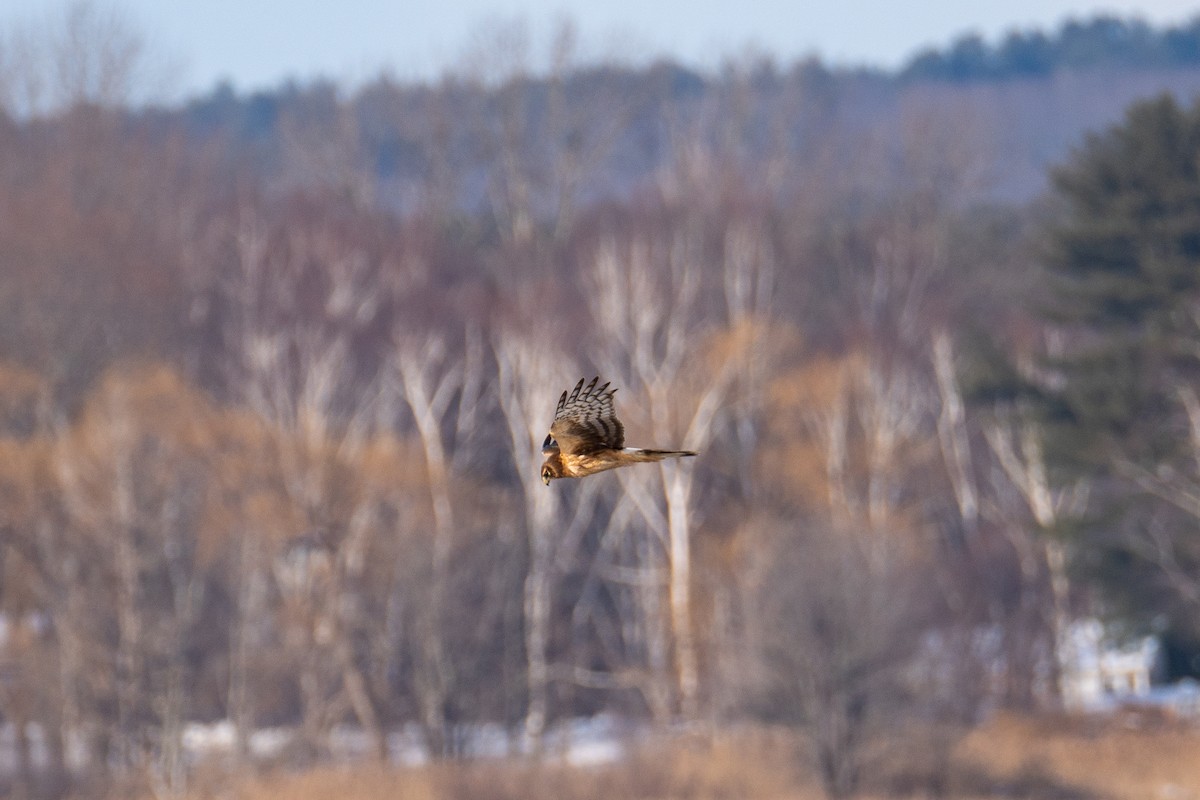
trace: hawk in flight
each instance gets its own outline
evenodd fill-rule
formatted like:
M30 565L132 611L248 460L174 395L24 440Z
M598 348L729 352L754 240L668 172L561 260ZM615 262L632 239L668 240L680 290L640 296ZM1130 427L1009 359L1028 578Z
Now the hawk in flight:
M624 447L624 427L615 414L613 398L616 389L609 389L609 382L597 387L598 375L584 388L584 378L579 381L571 392L564 391L558 402L553 423L542 447L542 453L546 458L541 469L541 478L546 485L556 478L579 478L599 472L641 462L652 462L674 457L695 456L696 452L632 448Z

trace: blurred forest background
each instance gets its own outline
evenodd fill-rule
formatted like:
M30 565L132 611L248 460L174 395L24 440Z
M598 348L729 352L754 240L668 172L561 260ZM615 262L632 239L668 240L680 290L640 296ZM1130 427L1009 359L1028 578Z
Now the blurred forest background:
M400 732L431 761L476 756L485 738L514 753L548 752L559 723L601 714L641 730L796 729L808 743L806 768L834 798L862 791L887 744L938 753L990 713L1059 708L1059 643L1070 620L1099 614L1117 631L1162 637L1168 679L1200 673L1200 114L1200 23L1167 30L1105 17L988 43L969 36L891 73L745 55L708 75L671 63L579 63L570 26L548 43L530 42L520 24L490 28L471 59L436 83L404 84L384 75L355 89L317 82L242 95L227 86L172 105L135 104L154 48L130 21L83 3L50 28L0 30L0 714L4 792L21 797L186 795L198 769L190 732L223 726L222 770L270 762L298 768L339 760L352 732L357 760L397 761ZM542 486L538 450L561 390L597 373L621 388L617 403L632 444L695 448L701 457Z

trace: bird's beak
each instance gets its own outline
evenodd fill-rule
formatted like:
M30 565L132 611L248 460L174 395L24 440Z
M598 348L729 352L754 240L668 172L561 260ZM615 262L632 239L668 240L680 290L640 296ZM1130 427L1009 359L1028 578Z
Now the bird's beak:
M552 477L548 474L542 474L542 478L544 485L549 486Z

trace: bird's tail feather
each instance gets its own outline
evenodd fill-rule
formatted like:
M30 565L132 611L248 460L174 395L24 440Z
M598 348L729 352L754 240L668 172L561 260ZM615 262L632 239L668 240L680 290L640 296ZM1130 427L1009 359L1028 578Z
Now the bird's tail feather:
M665 450L634 448L625 448L623 452L636 461L641 461L648 462L659 461L670 458L694 456L698 454L694 451L678 450Z

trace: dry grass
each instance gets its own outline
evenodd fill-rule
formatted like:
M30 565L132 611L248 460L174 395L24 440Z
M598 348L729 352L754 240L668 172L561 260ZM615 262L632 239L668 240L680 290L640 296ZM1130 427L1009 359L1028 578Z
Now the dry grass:
M1153 714L1126 713L1115 717L1048 717L1033 719L1003 715L966 737L959 748L956 761L961 772L972 772L998 787L1013 786L1040 791L1016 796L1110 800L1200 800L1200 729Z
M791 800L821 797L817 787L796 770L795 746L789 735L755 730L715 742L681 738L668 744L648 745L620 764L596 767L574 767L555 761L514 760L453 763L411 768L394 768L369 765L326 767L295 773L277 771L233 781L214 776L188 796L190 800L325 800L332 797L341 800L578 800L655 798L682 800L734 800L738 798L772 798Z
M760 730L740 733L717 741L683 740L647 747L619 765L587 768L519 760L438 765L418 768L391 768L365 765L321 768L299 773L276 771L252 777L204 780L188 800L326 800L594 800L599 797L635 800L818 800L824 796L793 741L787 734ZM924 748L914 735L906 757L900 757L868 780L863 798L873 800L916 798L1024 798L1028 800L1200 800L1200 731L1168 720L1144 719L1030 718L1002 715L964 737L946 760L926 756L938 748Z

